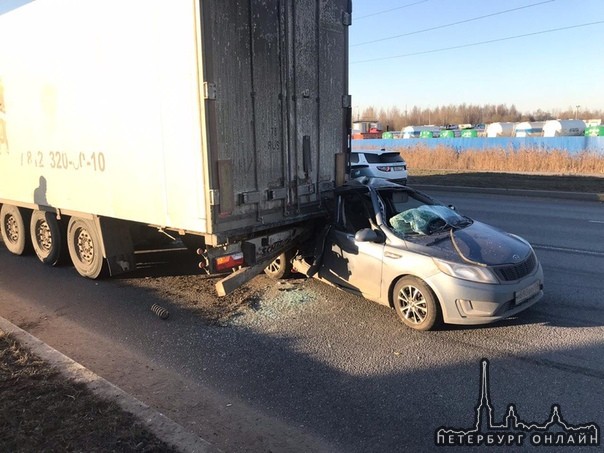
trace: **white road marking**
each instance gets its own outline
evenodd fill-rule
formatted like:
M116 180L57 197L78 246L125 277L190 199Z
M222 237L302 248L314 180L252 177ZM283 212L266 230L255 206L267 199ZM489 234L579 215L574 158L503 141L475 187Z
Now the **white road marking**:
M593 256L604 256L604 252L598 251L571 248L551 246L545 245L536 244L532 244L533 248L536 249L569 253L574 253Z
M604 221L593 220L589 220L590 223L593 223L604 224Z

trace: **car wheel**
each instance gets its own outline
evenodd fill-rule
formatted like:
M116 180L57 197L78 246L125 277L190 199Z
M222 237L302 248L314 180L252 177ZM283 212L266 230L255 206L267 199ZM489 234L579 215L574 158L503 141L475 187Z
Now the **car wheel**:
M394 307L401 321L407 326L416 330L425 331L430 330L441 324L441 316L440 307L437 299L433 292L427 284L420 279L412 276L407 276L400 279L394 287L392 296Z
M289 251L280 254L273 262L266 267L264 271L266 275L274 279L281 279L289 277L291 275L293 268L292 260L293 256L293 251Z

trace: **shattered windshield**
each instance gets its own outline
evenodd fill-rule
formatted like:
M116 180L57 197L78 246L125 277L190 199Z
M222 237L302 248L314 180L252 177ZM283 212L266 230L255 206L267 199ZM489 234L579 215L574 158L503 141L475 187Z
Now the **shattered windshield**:
M429 235L455 228L462 228L473 223L469 218L462 216L452 209L443 205L438 204L426 197L406 191L384 190L379 193L381 200L385 220L395 233L402 236L409 235Z

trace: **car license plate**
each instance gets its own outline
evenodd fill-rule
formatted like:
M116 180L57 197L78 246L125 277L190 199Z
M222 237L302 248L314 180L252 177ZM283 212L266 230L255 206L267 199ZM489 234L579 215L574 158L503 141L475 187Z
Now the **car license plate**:
M537 294L538 294L541 288L541 283L538 281L523 289L515 292L515 304L518 305L528 300Z

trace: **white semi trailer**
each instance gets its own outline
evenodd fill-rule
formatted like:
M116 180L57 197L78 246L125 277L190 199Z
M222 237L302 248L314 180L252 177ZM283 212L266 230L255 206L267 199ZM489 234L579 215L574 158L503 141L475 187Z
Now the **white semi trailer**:
M322 215L324 200L345 177L345 155L349 150L350 98L348 91L348 28L351 16L350 0L0 0L0 222L2 238L9 251L19 256L32 248L42 262L55 266L67 252L79 274L91 278L125 272L136 266L133 250L137 233L147 227L181 237L185 243L196 243L202 266L211 272L240 269L217 288L222 295L259 271L305 228L308 222Z

